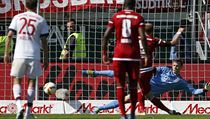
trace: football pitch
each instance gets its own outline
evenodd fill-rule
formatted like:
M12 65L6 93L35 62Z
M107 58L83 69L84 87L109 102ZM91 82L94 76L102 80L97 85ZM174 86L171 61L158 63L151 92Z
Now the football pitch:
M98 115L82 114L68 114L70 115L66 114L67 115L62 114L58 115L60 114L54 115L55 114L46 115L48 114L42 115L38 114L40 115L34 115L38 118L36 119L120 119L120 115L103 115L105 114ZM165 115L161 114L163 115L145 115L141 116L143 115L136 116L137 118L135 119L210 119L210 115L177 115L179 116L173 115ZM1 114L0 117L0 119L15 119L15 115L7 114Z

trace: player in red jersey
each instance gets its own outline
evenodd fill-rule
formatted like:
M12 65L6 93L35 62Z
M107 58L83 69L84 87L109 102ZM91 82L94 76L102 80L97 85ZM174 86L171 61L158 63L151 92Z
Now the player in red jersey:
M170 41L166 41L158 38L154 38L153 35L153 25L150 23L146 23L145 28L147 40L147 44L149 48L148 49L148 56L149 54L147 66L141 68L141 77L139 81L139 84L141 88L142 93L140 92L139 91L138 96L139 102L143 102L139 104L144 110L144 98L146 98L148 99L155 105L159 108L169 113L170 114L180 114L176 112L172 110L171 110L164 106L162 102L157 98L152 95L151 90L150 80L153 75L153 70L152 72L153 66L152 68L153 53L157 47L168 47L177 44L180 38L181 33L184 31L184 28L182 27L179 28L177 32L174 36L172 40ZM142 61L144 61L144 57L145 55L143 47L141 45L141 41L140 43L141 55ZM141 96L143 95L144 97Z
M102 58L104 63L107 64L109 63L107 56L107 46L110 34L115 27L116 33L116 45L114 51L113 64L114 76L117 82L117 97L119 104L120 109L121 111L122 119L126 119L124 100L125 94L124 95L125 79L125 75L127 71L129 78L129 87L131 99L131 113L130 118L133 119L135 118L135 111L137 99L137 82L139 78L140 58L139 36L141 36L141 42L145 52L145 56L147 56L147 46L146 39L144 31L144 22L143 17L139 14L133 11L132 9L135 8L135 0L125 0L124 7L125 9L113 15L111 20L109 22L103 38L103 45L102 43L103 54Z
M148 54L149 56L148 61L148 65L144 67L141 68L141 80L140 78L139 83L141 86L141 90L139 90L138 94L139 98L138 98L140 103L138 104L143 108L144 108L144 99L143 95L147 98L155 105L159 108L169 113L170 114L181 114L173 110L171 110L164 106L162 102L161 104L161 101L153 96L150 91L151 87L150 84L150 80L153 75L152 68L153 70L152 63L153 57L153 53L157 47L169 47L176 44L179 40L182 32L184 31L184 27L180 27L175 35L171 41L166 41L158 38L154 38L153 35L153 25L150 23L146 23L145 26L145 31L147 40L148 50ZM97 76L98 75L108 76L112 76L111 74L105 71L105 72L97 73L94 71L92 71L92 74L93 75ZM141 58L143 62L144 60L145 53L141 44L141 42L140 42ZM130 97L125 99L125 102L129 102L130 98ZM89 74L91 71L90 72L86 72L86 74L91 75L91 74ZM143 109L141 110L143 111ZM142 93L143 92L143 94Z

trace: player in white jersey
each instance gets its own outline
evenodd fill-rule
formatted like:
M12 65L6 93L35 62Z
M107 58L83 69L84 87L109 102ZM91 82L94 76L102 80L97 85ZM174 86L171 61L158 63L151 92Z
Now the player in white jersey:
M48 28L48 26L45 19L41 16L35 13L37 6L37 0L26 0L26 3L25 3L27 11L23 13L21 13L15 16L14 17L9 27L9 31L7 37L5 50L4 61L6 64L9 63L9 49L10 43L15 32L17 36L14 57L14 59L12 63L12 66L10 75L12 76L13 80L13 90L14 98L16 99L17 109L17 114L16 119L23 119L23 117L27 119L29 119L32 117L31 113L31 109L33 104L33 100L35 95L35 81L36 77L38 77L42 74L42 70L40 60L40 54L41 42L44 53L44 68L48 68L48 54L47 37L49 33ZM27 106L26 111L24 117L24 110L21 103L21 80L24 75L27 75L29 79L27 94Z

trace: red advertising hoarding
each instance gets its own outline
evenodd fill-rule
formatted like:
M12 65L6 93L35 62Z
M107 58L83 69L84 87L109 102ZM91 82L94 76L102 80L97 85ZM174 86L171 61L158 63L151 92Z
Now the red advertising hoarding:
M72 100L85 99L87 100L92 99L112 99L115 95L115 88L116 88L114 79L113 78L105 77L92 77L82 76L82 70L84 69L101 70L105 70L112 69L111 65L103 65L99 63L50 63L49 69L45 71L43 76L39 78L39 99L44 99L46 100L51 99L55 99L55 97L53 97L43 96L43 90L42 90L44 83L51 81L56 83L58 88L65 88L69 89L70 93L70 99ZM182 75L187 81L192 82L194 86L199 88L203 88L203 83L206 82L210 82L210 64L185 64L184 68L182 71ZM10 71L10 65L0 64L0 78L1 76L0 83L1 81L0 86L1 87L0 92L0 100L9 100L13 99L12 88L12 81L9 75ZM164 94L164 100L166 96L168 100L169 99L182 100L183 96L185 99L192 100L198 97L194 96L188 95L185 94L187 93L176 92L176 93L172 95L169 93ZM23 90L27 89L27 78L22 81L23 88L24 86ZM207 98L203 99L206 100L210 100L210 95L208 92L207 94ZM25 95L26 91L22 93Z

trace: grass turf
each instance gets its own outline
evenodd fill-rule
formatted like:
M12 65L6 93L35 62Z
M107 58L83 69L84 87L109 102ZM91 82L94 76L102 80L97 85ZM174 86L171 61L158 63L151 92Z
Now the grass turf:
M50 114L42 115L44 114L40 115L34 115L38 118L36 119L120 119L120 115L98 115L82 114L56 114L58 115ZM143 116L136 116L137 118L135 119L210 119L210 115L177 115L179 116L173 115L145 115ZM15 119L15 115L7 114L1 114L0 117L0 119Z

